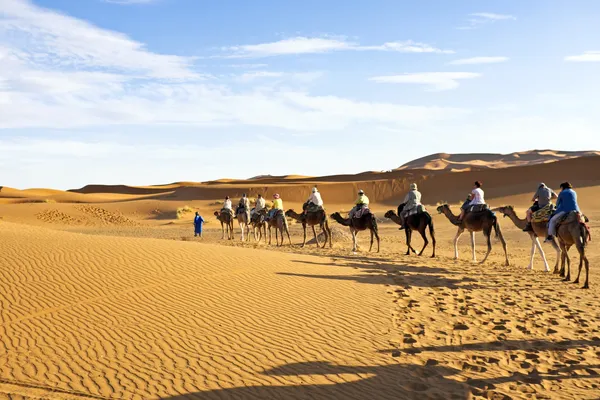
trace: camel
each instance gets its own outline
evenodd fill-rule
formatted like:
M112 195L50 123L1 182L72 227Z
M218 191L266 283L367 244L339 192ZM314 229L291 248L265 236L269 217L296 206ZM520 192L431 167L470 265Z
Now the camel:
M349 227L352 235L353 243L353 252L357 252L357 233L369 229L371 234L371 239L369 251L370 253L372 251L373 243L373 237L377 238L377 254L380 250L380 239L378 233L377 221L375 215L370 212L364 214L359 218L343 218L338 211L330 216L333 219L341 225Z
M443 213L453 225L457 226L458 230L454 240L455 259L458 259L458 240L465 230L471 233L471 239L473 262L477 262L475 251L475 232L482 231L487 241L488 250L481 264L485 263L491 251L491 233L493 229L501 242L505 253L505 265L508 266L510 265L506 247L506 243L504 239L496 216L489 209L481 212L472 212L466 213L462 221L458 220L458 216L454 215L448 205L444 204L437 208L438 213Z
M285 213L285 215L302 223L304 234L303 243L301 247L304 248L306 243L306 233L307 225L312 227L317 247L321 247L316 232L315 227L316 225L320 226L325 238L322 248L324 249L329 239L330 249L332 246L332 240L331 229L330 231L327 215L323 209L313 212L307 212L305 216L301 214L297 214L292 208Z
M268 220L269 245L271 245L271 228L275 229L276 242L277 246L283 246L284 240L284 232L286 233L291 246L291 240L288 226L285 215L282 211L277 213L274 217ZM278 231L281 237L281 245L279 242L278 235Z
M538 237L546 238L548 229L547 222L532 222L533 231L526 232L531 236L532 244L530 262L528 267L529 271L533 269L535 252L536 248L539 249L545 268L545 272L549 272L550 270L546 257ZM510 206L505 206L494 209L494 211L498 211L505 217L509 217L516 227L522 230L527 226L527 219L522 219L517 216L513 207L509 205ZM561 255L561 249L554 239L551 244L557 254L556 262L553 273L556 274L560 272L558 268Z
M215 210L214 214L221 223L222 231L222 241L225 235L225 230L227 230L228 240L233 240L233 217L229 211L222 210L219 212Z
M416 251L411 247L412 231L418 231L422 237L424 242L424 246L418 254L420 256L422 255L429 242L426 235L426 230L428 226L432 241L433 249L432 258L436 257L435 256L436 243L434 227L431 215L426 212L414 214L406 218L405 225L406 240L408 248L406 255L410 255L411 251L416 254ZM401 225L401 219L393 210L389 210L384 216L399 225ZM399 210L401 212L400 207Z
M247 232L247 240L250 240L250 223L249 218L250 220L249 214L246 210L242 208L238 208L236 211L236 217L241 230L241 241L244 241L245 239L244 233Z
M251 221L251 225L253 229L254 238L259 244L263 237L263 232L264 232L265 242L267 235L267 223L265 220L266 214L266 210L262 210L257 212L252 216Z
M580 258L579 269L577 277L573 283L578 284L583 264L585 263L586 275L585 282L582 289L589 289L589 261L585 253L585 248L589 240L591 240L591 234L587 225L580 221L581 214L572 212L559 225L557 231L557 236L561 250L561 267L560 276L564 277L563 281L570 281L570 259L568 255L569 250L574 244L579 252ZM590 220L584 217L586 223ZM566 265L566 277L565 274L565 263Z

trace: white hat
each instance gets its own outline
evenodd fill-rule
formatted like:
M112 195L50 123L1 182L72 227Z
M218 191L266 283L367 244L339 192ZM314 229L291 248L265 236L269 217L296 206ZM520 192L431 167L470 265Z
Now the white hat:
M314 193L318 192L318 191L317 187L313 187L312 192Z
M358 192L358 194L364 194L364 192L361 188Z
M412 183L411 185L410 183L410 189L413 190L417 190L417 185L416 183Z

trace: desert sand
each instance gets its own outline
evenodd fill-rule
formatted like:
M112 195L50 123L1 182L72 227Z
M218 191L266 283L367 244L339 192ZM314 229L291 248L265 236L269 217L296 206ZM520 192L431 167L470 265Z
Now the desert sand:
M429 157L398 170L326 177L264 176L242 181L183 182L147 187L92 185L71 191L0 188L0 359L0 399L36 398L41 399L299 399L319 398L366 399L588 399L600 398L600 300L595 294L600 286L598 236L600 232L600 155L542 151L509 166L502 157ZM533 270L528 270L531 240L507 219L500 220L507 241L511 266L503 266L502 248L494 238L492 255L485 265L471 263L467 236L460 241L460 260L453 260L452 240L457 229L434 210L438 202L449 202L456 209L475 179L482 179L490 206L513 205L522 217L540 180L557 189L559 183L569 179L577 189L584 212L591 218L592 239L587 251L591 266L590 291L545 271L538 255ZM239 227L235 223L235 241L221 240L221 228L212 214L225 196L281 193L285 207L298 209L315 183L323 194L328 213L348 211L359 187L367 191L380 222L381 253L368 253L368 233L359 233L359 251L353 255L348 230L332 221L334 247L318 250L312 242L301 249L302 228L291 222L292 246L278 247L239 241ZM397 206L411 182L417 182L435 222L438 257L430 259L431 247L421 257L407 256L404 233L382 215ZM192 218L197 209L207 221L203 239L193 237ZM439 167L438 158L470 164L463 173ZM543 246L551 268L557 258L548 245ZM484 255L483 236L477 235L477 257ZM573 248L570 253L576 269L579 258ZM413 238L415 249L422 245L420 237Z

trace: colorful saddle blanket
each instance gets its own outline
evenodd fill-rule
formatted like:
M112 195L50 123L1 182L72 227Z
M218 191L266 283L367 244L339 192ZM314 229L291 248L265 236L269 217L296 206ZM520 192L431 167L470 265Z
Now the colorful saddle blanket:
M532 214L532 222L538 223L547 222L549 221L554 210L554 205L550 203L549 204Z

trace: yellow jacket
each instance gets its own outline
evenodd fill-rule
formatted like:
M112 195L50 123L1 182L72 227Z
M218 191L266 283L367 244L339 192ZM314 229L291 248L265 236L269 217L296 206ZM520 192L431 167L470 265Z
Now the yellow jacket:
M283 204L282 199L275 199L273 202L272 209L276 209L283 210Z
M363 205L368 206L369 204L369 200L367 196L363 194L364 195L359 195L358 198L355 203L357 205Z

